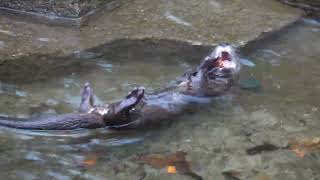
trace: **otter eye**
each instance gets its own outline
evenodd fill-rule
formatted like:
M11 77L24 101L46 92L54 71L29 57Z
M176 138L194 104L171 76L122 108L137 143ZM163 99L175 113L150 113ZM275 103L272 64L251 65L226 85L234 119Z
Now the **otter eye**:
M229 43L225 42L221 43L219 43L219 46L229 46Z

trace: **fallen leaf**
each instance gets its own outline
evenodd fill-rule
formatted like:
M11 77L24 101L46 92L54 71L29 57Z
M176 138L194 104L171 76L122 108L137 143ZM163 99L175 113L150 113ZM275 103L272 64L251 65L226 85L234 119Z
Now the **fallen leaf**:
M303 158L305 156L306 152L301 149L300 149L297 147L290 147L290 148L298 157Z
M303 158L306 154L307 153L314 151L319 151L320 149L320 138L318 137L315 137L311 138L304 138L300 139L296 138L297 139L292 139L289 144L289 149L291 150L300 157Z
M97 156L93 155L90 155L86 157L86 158L82 163L83 166L88 167L93 166L97 164Z
M176 174L177 172L176 167L171 165L167 166L167 173L172 174Z
M203 178L202 177L193 172L190 167L190 163L186 160L186 153L182 151L178 151L175 153L167 155L155 154L143 156L138 157L138 160L143 163L151 166L155 168L167 168L167 173L172 174L178 173L190 176L196 179L200 180Z
M91 166L95 165L97 161L95 160L97 159L90 159L86 160L82 163L87 166Z

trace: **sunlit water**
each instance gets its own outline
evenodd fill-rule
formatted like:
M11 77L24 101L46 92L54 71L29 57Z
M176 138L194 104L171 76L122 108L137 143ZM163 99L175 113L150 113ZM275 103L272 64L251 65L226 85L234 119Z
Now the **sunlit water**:
M271 37L240 49L242 55L255 63L254 67L243 67L241 79L253 77L259 80L263 86L257 91L242 90L238 88L230 95L198 109L193 113L185 114L166 126L155 129L139 131L112 131L105 129L91 130L57 131L52 132L15 130L4 128L0 129L0 175L9 179L72 179L76 178L97 179L191 179L183 175L169 175L162 169L157 169L138 163L135 159L136 155L158 153L173 153L179 150L185 151L194 171L205 179L224 179L222 172L234 171L240 172L239 179L256 179L260 177L269 177L273 179L320 179L320 152L314 151L301 158L291 151L286 149L263 153L251 156L246 153L247 149L266 142L281 147L286 146L292 137L319 137L320 119L320 58L320 24L309 20L305 20ZM116 42L112 45L108 45L83 52L75 52L71 59L77 57L76 61L81 64L81 70L74 67L72 71L57 74L43 81L35 80L31 83L11 82L2 82L0 90L0 114L20 117L53 115L77 110L80 99L79 95L82 85L87 81L91 82L96 96L96 103L101 104L123 98L134 86L143 85L151 93L169 85L178 76L191 67L196 66L209 50L207 47L187 46L172 42L163 42L158 45L154 42L121 43Z

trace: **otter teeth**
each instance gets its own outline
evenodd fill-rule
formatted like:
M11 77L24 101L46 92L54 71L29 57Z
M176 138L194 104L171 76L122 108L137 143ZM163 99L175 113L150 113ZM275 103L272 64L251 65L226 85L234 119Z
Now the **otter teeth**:
M236 68L236 64L234 62L230 61L223 61L223 66L224 68L228 68L232 69Z
M109 114L107 113L111 110L108 108L103 108L95 107L97 108L93 108L89 110L89 113L98 113L98 114L103 116L107 114Z

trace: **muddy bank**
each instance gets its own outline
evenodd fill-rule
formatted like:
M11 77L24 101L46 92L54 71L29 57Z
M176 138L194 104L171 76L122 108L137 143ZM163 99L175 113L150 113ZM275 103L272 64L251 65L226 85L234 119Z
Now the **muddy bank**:
M0 37L1 41L0 52L0 61L13 59L32 54L47 54L58 53L64 55L77 51L94 47L118 39L141 39L146 38L179 40L196 44L213 44L223 41L227 41L236 45L242 45L263 33L273 31L291 23L296 20L302 15L302 11L284 5L274 0L270 1L257 0L239 1L222 1L218 0L212 1L191 1L175 0L170 2L154 0L135 0L120 7L111 12L106 11L92 21L87 26L80 28L55 27L42 24L31 23L23 20L12 19L4 17L0 18Z

